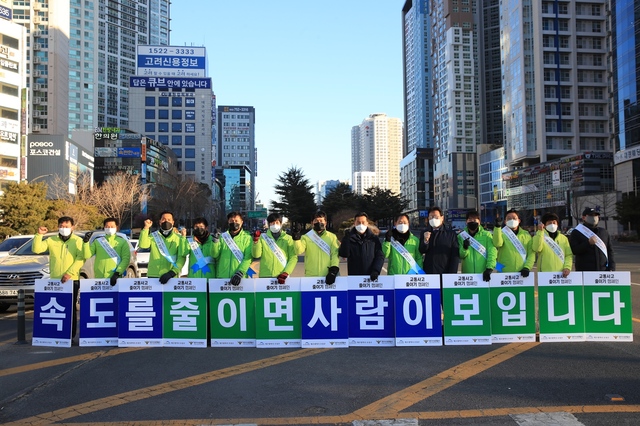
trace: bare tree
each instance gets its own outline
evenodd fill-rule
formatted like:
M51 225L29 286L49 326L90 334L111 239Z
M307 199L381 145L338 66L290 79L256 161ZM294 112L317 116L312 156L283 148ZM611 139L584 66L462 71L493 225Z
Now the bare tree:
M157 216L164 210L172 212L177 223L181 223L190 226L193 219L200 216L212 221L213 209L213 202L211 198L211 189L205 184L196 182L192 177L186 176L173 176L165 175L165 179L153 188L153 201L150 207L150 212Z
M111 176L100 185L96 187L91 191L87 192L88 202L96 207L99 213L107 217L114 217L121 221L132 213L133 207L149 195L147 186L141 184L139 176L123 172L119 172Z

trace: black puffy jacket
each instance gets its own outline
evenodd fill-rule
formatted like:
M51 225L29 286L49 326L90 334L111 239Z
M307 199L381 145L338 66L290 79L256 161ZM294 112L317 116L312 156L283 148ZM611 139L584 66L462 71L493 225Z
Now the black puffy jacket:
M384 260L381 243L377 235L372 232L371 228L367 228L364 234L360 234L353 228L343 237L339 250L339 256L347 258L348 275L370 275L373 270L379 274L385 261Z

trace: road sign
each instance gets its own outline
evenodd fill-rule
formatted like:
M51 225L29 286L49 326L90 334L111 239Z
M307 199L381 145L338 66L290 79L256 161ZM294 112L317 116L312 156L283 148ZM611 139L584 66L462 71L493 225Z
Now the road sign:
M266 219L267 217L267 210L265 209L266 210L247 211L247 218L252 219Z

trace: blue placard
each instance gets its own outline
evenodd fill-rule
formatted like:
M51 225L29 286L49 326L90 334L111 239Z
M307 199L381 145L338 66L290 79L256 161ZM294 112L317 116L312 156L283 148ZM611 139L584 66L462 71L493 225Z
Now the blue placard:
M117 150L117 157L124 158L137 158L141 157L141 147L118 147Z
M373 281L367 276L349 276L348 304L349 314L349 346L395 346L394 316L394 276L379 276L377 280Z
M80 292L82 296L80 299L80 311L82 314L79 319L79 346L118 346L118 285L111 287L109 279L82 279L80 286Z
M162 333L163 309L162 285L157 278L144 278L140 279L119 279L120 290L119 294L118 335L118 347L159 347L163 345Z
M396 346L442 346L441 296L440 275L395 275L395 312Z
M301 278L301 297L302 347L348 347L348 283L346 277L337 277L335 284L327 285L324 281L324 277Z
M212 88L211 78L185 77L156 77L134 76L130 76L130 88L140 87L147 88L145 87L162 89L181 88L208 89Z
M73 302L73 282L70 280L63 284L58 280L39 279L35 281L33 334L32 343L33 346L55 346L70 347L71 343Z
M206 67L205 56L189 56L153 55L147 55L139 54L137 58L137 64L138 68L154 68L177 69L193 69L204 70Z

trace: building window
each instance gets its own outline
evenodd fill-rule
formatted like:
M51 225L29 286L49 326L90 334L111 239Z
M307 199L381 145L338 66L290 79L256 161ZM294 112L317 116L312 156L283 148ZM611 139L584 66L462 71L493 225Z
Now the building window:
M182 123L172 123L171 129L172 127L172 132L182 132Z
M185 158L195 158L195 149L193 148L189 148L185 149Z
M182 136L180 135L172 135L171 140L172 145L182 145Z
M169 98L167 97L162 97L158 98L158 106L169 106Z
M195 145L195 136L185 136L185 145Z
M145 106L155 106L155 97L147 96L145 98Z
M182 149L180 148L172 148L172 149L175 154L177 158L182 158Z
M185 106L189 106L191 107L195 106L195 98L186 98L185 101Z
M162 143L164 145L168 145L169 141L169 139L168 135L159 135L158 138L158 142Z
M155 110L151 109L146 109L145 112L145 119L155 119Z
M155 122L145 122L145 133L154 132L155 132Z
M177 119L181 120L182 118L182 110L176 109L177 110L172 110L172 119L177 120Z
M158 110L158 118L161 119L169 119L169 110Z
M195 171L195 161L185 161L184 170L185 171Z
M194 110L189 110L185 111L185 119L188 120L195 120L195 117L196 115Z
M160 132L167 133L169 130L169 124L166 122L162 122L158 123L158 132Z
M172 97L172 106L177 107L181 107L182 105L182 98L180 97Z

